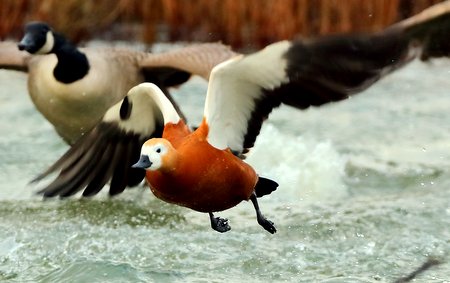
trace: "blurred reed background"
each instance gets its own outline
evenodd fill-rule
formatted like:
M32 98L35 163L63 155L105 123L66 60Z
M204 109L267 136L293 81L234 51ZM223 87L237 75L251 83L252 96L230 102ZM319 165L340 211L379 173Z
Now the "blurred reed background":
M17 38L21 36L24 23L31 20L40 20L49 22L56 30L65 34L74 42L78 42L95 38L110 40L137 40L149 43L164 41L213 41L220 40L235 47L259 47L271 42L300 35L308 36L341 32L356 32L377 30L411 15L419 12L429 6L443 0L244 0L99 0L93 1L75 0L0 0L0 39Z

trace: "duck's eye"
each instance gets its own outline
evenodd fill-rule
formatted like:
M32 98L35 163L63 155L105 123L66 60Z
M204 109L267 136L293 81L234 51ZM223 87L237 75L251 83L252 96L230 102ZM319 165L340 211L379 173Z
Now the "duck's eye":
M157 147L159 148L156 148L156 151L155 149L156 153L161 153L161 148Z

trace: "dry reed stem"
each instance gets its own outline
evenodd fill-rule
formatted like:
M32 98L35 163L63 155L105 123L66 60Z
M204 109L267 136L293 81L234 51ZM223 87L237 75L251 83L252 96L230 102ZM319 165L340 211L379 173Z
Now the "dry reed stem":
M249 0L245 1L239 0L98 0L94 1L72 0L0 0L0 38L19 37L24 23L30 20L41 20L49 22L57 30L67 35L75 42L100 36L117 26L141 27L136 29L125 29L127 39L138 39L148 43L158 40L212 41L221 40L236 47L258 47L282 39L292 38L299 35L306 36L344 32L363 32L379 30L399 20L416 13L442 0Z

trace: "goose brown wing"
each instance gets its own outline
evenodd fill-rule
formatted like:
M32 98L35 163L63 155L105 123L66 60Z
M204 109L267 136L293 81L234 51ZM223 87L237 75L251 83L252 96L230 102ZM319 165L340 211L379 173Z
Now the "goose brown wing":
M39 191L46 197L52 197L56 196L68 197L84 189L83 196L91 196L96 194L103 188L106 183L110 182L109 195L121 194L127 186L134 186L140 183L145 176L145 170L130 167L139 159L141 146L146 140L152 137L160 137L163 129L163 123L162 114L151 98L141 93L128 94L121 102L120 102L109 109L99 124L91 131L75 143L65 154L43 173L32 181L38 181L48 176L53 172L59 173L53 181Z
M253 146L262 124L274 107L278 106L282 103L303 109L345 99L364 90L386 75L416 58L426 60L430 58L446 56L450 55L450 42L447 37L450 32L450 0L432 7L411 18L392 26L381 32L369 34L338 35L307 39L301 39L275 43L256 53L236 58L219 65L212 71L205 107L205 117L209 127L208 141L217 148L229 148L237 154L244 152Z
M21 71L26 72L28 71L28 60L30 59L30 55L23 51L19 51L16 42L8 41L0 41L0 69L5 69Z
M139 62L140 66L144 69L147 75L153 77L157 74L162 79L166 82L165 86L172 86L180 84L176 82L182 79L182 75L175 76L175 71L183 71L189 74L199 75L208 81L211 70L217 65L239 54L232 51L229 46L224 45L220 43L200 43L198 44L193 44L166 52L160 53L149 53L144 59Z
M182 117L185 118L180 108L170 94L167 88L181 85L187 81L193 75L197 75L208 80L212 69L217 65L225 61L238 55L238 54L232 51L230 47L220 43L198 43L160 53L145 53L145 55L138 63L142 70L146 82L152 82L159 86L173 104Z

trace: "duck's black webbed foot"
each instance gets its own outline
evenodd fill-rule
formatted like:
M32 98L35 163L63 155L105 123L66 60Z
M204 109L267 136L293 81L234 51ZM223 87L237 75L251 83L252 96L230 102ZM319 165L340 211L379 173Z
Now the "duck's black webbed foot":
M273 234L277 231L275 227L273 222L265 218L262 214L259 208L258 202L257 201L257 197L255 193L253 193L250 198L254 206L256 212L257 218L258 223L267 231L272 234Z
M212 229L222 233L225 232L229 231L231 228L228 224L228 219L218 217L214 217L213 213L210 212L209 215Z
M267 231L272 234L273 234L277 231L275 227L273 222L263 217L261 218L258 217L257 220L260 225Z

